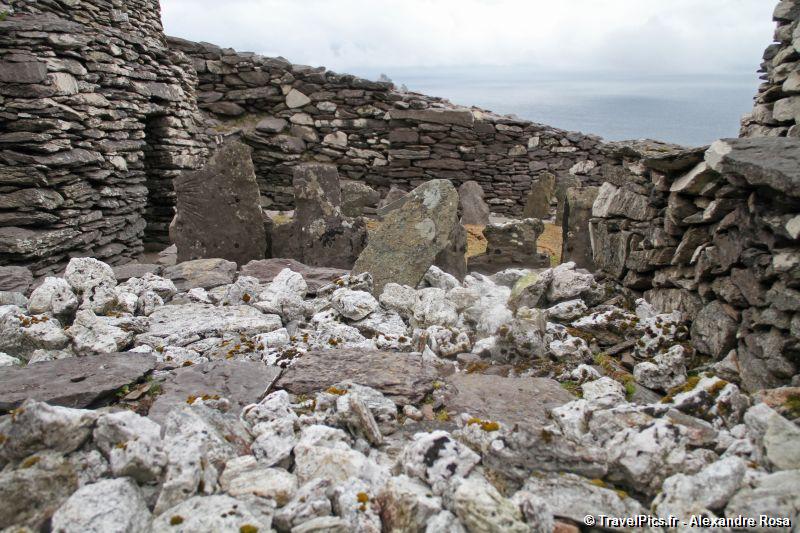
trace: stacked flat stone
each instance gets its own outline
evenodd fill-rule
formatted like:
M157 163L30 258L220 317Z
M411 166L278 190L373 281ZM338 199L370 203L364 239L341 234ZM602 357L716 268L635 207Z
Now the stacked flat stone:
M0 263L29 266L36 277L59 271L72 255L92 255L116 265L142 252L145 231L149 240L165 242L174 202L172 179L184 168L193 168L201 163L208 142L200 138L195 123L198 114L194 97L196 78L190 62L182 53L167 48L162 30L158 3L149 0L70 2L15 0L0 23L0 251Z
M397 91L391 83L370 81L317 68L292 64L281 58L271 58L169 37L170 46L191 56L199 77L198 95L199 107L215 119L217 131L229 127L246 129L246 140L255 148L253 156L264 202L273 209L292 209L292 167L302 160L336 164L343 179L365 182L385 194L393 185L408 192L430 179L448 179L457 186L473 179L485 189L487 202L493 211L510 215L521 215L530 186L548 171L561 176L580 175L585 182L599 175L596 167L604 161L600 139L471 108L458 107L442 99L414 93Z
M800 19L800 0L781 0L776 7L773 16L777 24L773 43L765 51L760 70L762 83L757 94L753 111L742 119L741 137L781 136L799 137L800 133L798 126L800 122L800 28L797 23Z
M633 291L643 291L645 298L661 312L682 311L693 319L692 340L698 351L737 367L748 391L787 385L798 371L796 363L800 348L800 293L798 289L800 250L800 139L774 138L718 140L706 152L643 144L617 143L610 152L624 163L619 175L609 173L594 203L590 229L596 266Z

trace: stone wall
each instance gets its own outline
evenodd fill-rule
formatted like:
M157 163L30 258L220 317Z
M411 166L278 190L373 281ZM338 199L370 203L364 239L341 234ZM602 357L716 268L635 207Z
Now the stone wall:
M800 0L784 0L779 2L774 12L774 19L777 23L773 44L766 49L760 71L763 82L757 94L753 111L742 119L741 137L784 136L800 137L800 109L800 29L797 24L800 19Z
M245 138L254 148L253 158L265 203L273 209L292 209L292 167L302 160L336 164L343 179L363 181L385 193L393 185L408 191L427 180L440 178L452 180L456 186L471 179L480 183L493 212L521 215L529 189L544 172L551 172L573 184L598 179L597 167L604 161L600 139L475 109L459 107L439 98L395 90L391 83L374 82L325 70L292 64L281 58L270 58L169 37L169 46L191 56L199 78L198 106L209 115L212 131L226 131L236 127L247 131Z
M200 165L207 147L195 124L198 116L195 99L196 74L186 56L165 46L157 0L16 0L12 6L0 3L4 16L0 23L0 259L2 265L29 265L37 277L59 270L70 257L89 255L113 263L123 262L143 251L143 239L165 243L174 203L172 180L181 170Z
M608 175L593 205L590 231L594 260L598 268L630 289L643 295L661 311L681 310L694 320L691 333L694 346L715 361L725 359L725 365L737 367L747 389L771 388L789 383L800 366L800 167L800 139L758 138L716 141L708 151L669 149L640 143L611 143L609 153L623 165L618 175Z

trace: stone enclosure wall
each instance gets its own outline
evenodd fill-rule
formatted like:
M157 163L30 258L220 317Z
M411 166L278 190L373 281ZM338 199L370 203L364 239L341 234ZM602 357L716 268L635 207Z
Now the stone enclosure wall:
M800 139L758 138L716 141L705 154L698 150L655 151L642 144L617 144L614 150L628 176L620 182L610 180L601 187L591 210L590 233L596 266L664 311L681 310L693 319L692 344L702 353L737 368L748 390L786 385L800 368L800 177Z
M0 3L4 16L0 23L0 265L28 265L37 277L60 270L70 256L93 256L111 263L125 262L143 251L143 239L165 243L174 203L172 179L185 169L201 165L207 146L195 123L199 117L195 102L196 77L190 61L182 54L165 46L157 0L42 0L38 1L18 0L11 6Z
M784 136L800 137L800 52L800 28L797 23L800 19L800 0L783 0L776 6L773 17L777 24L773 43L766 49L760 71L763 81L756 96L754 110L742 119L741 137Z
M334 163L343 179L363 181L385 194L392 185L407 191L430 179L449 179L456 185L473 179L481 184L492 211L517 216L523 212L526 194L546 171L573 184L599 179L598 167L604 161L599 138L453 105L439 98L395 90L391 83L374 82L317 68L292 64L281 58L270 58L169 37L169 46L190 56L199 77L198 106L210 116L212 132L243 128L246 141L254 148L253 158L266 207L283 210L292 208L292 167L302 161Z

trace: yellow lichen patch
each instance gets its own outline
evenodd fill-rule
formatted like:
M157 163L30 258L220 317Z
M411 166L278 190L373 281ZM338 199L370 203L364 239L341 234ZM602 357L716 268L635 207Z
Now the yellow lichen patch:
M674 398L677 394L688 392L694 389L700 381L702 379L698 376L690 376L687 380L685 384L675 387L669 391L667 395L663 399L662 397L661 403L670 403Z
M615 491L619 498L624 500L625 499L629 497L628 493L622 490L617 489Z
M245 293L242 297L242 299L245 303L249 303L250 302L252 298L249 294Z
M193 365L193 362L188 360L182 364L182 367L188 367Z
M784 409L786 410L788 415L793 418L800 417L800 395L789 395L783 405Z
M31 456L26 459L21 463L21 467L24 469L30 468L34 466L40 462L41 458L38 456Z
M178 515L175 515L170 518L170 522L169 522L171 526L174 526L182 524L184 522L184 518Z
M715 399L721 392L729 383L726 381L720 379L706 389L707 392L712 395Z
M593 479L589 482L593 485L603 488L607 488L608 486L603 480L599 479Z
M118 443L114 446L118 449L125 450L127 449L127 443L125 442L121 442L119 443Z
M437 412L436 413L436 419L441 422L446 422L450 421L450 415L449 413L446 409L442 409Z
M467 421L467 425L478 425L483 431L490 432L499 431L500 427L499 423L493 421L487 420L481 420L483 419L473 417Z
M370 499L367 493L363 492L359 492L357 495L357 501L362 504L369 503Z
M250 524L245 524L240 527L240 533L258 533L258 527L254 526Z
M439 381L434 381L432 384L433 389L436 390L437 390L441 389L444 385L445 384Z
M469 363L466 367L466 371L468 374L479 373L484 371L489 368L490 364L482 361L475 362Z
M331 386L325 391L329 394L340 396L347 394L347 391L342 389L336 388L335 386Z

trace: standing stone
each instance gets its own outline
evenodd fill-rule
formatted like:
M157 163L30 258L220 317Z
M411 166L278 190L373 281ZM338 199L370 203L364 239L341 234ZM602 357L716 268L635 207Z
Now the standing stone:
M596 268L593 258L592 246L589 229L589 221L591 217L592 207L598 193L598 187L585 187L583 188L569 188L566 193L562 229L562 262L575 262L576 266L594 272Z
M476 181L467 181L460 186L458 190L461 213L461 223L469 225L479 225L486 226L489 222L489 217L490 213L488 205L484 202L484 192L482 187Z
M526 199L526 203L523 212L524 218L531 218L546 219L550 217L551 213L551 204L555 194L556 178L552 173L546 172L541 175L538 180L533 183Z
M375 190L369 186L361 182L353 181L346 181L341 183L342 211L346 216L355 217L360 216L366 213L365 208L375 208L380 200L380 194Z
M347 269L351 268L359 254L365 247L367 235L364 219L348 219L343 216L341 209L342 202L338 171L334 165L314 163L308 163L294 167L293 179L295 202L295 217L292 230L298 256L294 258L308 265Z
M383 211L383 209L393 204L399 200L407 195L406 191L396 187L392 186L385 197L381 199L378 205L379 214L386 214L386 211Z
M437 255L433 264L445 272L452 275L462 282L465 277L467 272L467 266L466 255L468 243L466 230L462 224L458 223L454 225L448 240L448 246Z
M353 270L355 274L369 272L373 275L374 294L381 294L385 285L390 282L416 287L441 251L448 246L450 236L457 221L458 193L448 180L431 180L418 187L408 194L402 206L388 213L380 227L371 234L369 243L357 260Z
M576 187L580 187L582 182L579 177L571 175L560 175L556 177L555 192L555 196L557 201L556 224L561 224L563 221L563 215L565 203L566 192L569 188Z
M266 257L266 236L262 219L259 190L255 177L250 148L237 141L230 141L220 147L203 169L182 174L174 183L177 199L177 213L170 228L171 239L177 245L179 262L204 258L221 258L241 264Z
M544 226L540 219L526 219L488 225L484 230L484 235L487 240L487 253L469 258L468 270L485 274L492 274L510 268L545 268L550 266L550 258L545 254L537 252L537 240L544 230Z

